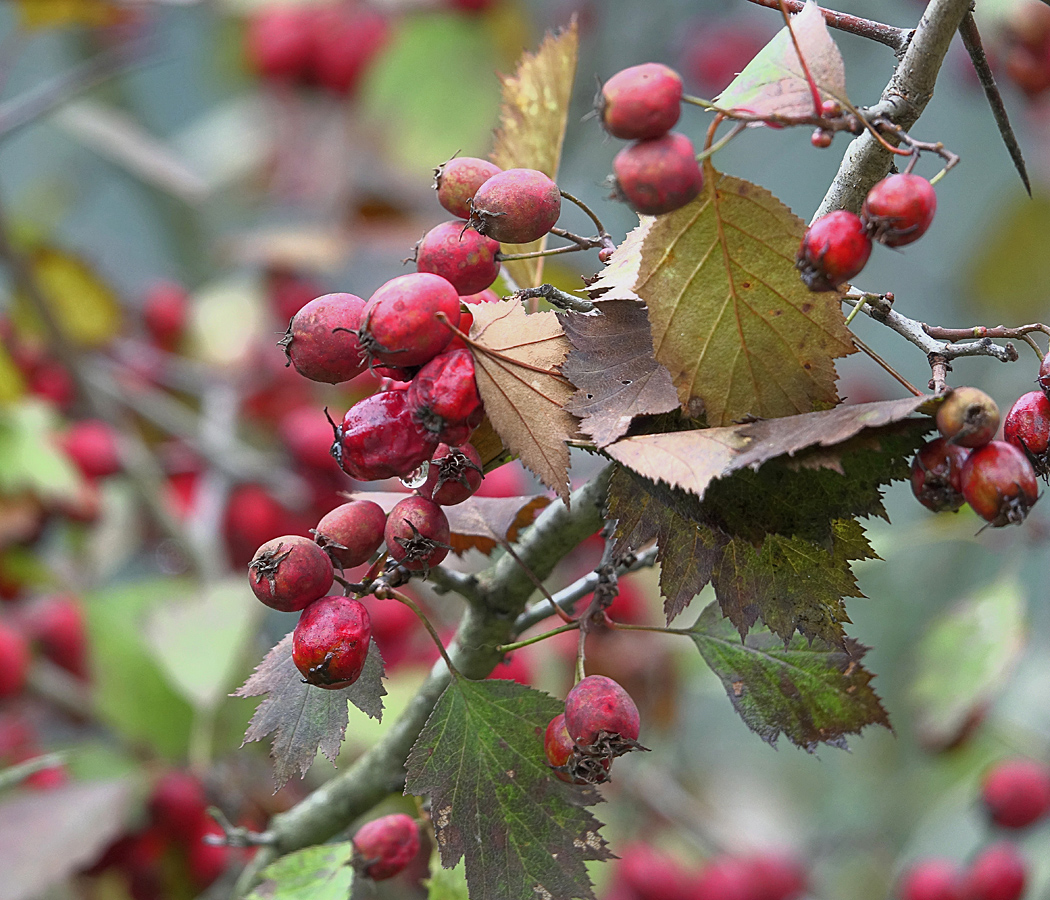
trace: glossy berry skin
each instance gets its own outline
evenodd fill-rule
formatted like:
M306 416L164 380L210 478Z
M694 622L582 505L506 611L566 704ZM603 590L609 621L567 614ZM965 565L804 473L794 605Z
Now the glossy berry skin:
M20 693L25 684L31 660L29 645L22 633L6 622L0 619L0 699L12 697Z
M440 506L452 506L463 502L475 493L480 487L484 477L481 458L476 449L468 442L455 447L442 443L438 447L431 459L426 482L418 489L420 495L431 499Z
M471 228L466 228L460 219L437 225L426 234L417 246L415 260L418 271L436 274L448 280L460 295L472 295L488 288L496 279L502 266L495 256L501 248L498 242L479 234Z
M88 676L87 651L88 644L85 617L82 603L76 596L69 594L56 594L39 600L25 611L23 622L26 635L37 644L45 657L78 678L86 680Z
M405 390L389 390L374 394L358 402L346 413L341 426L337 428L332 453L345 473L360 481L368 481L408 475L430 458L439 441L438 437L418 422L407 402Z
M426 572L430 567L441 562L448 553L451 534L448 520L440 506L425 497L411 496L398 502L389 513L385 530L385 537L388 553L395 561L409 570Z
M116 435L113 428L107 422L96 419L84 419L72 423L59 440L60 445L84 477L92 480L113 475L122 470Z
M970 448L980 447L991 441L999 427L1000 417L998 406L989 395L977 388L965 386L951 390L938 408L935 420L941 435L953 443Z
M637 741L640 731L640 719L637 707L627 692L616 682L606 676L595 675L586 677L576 684L566 697L565 706L566 727L571 738L581 746L594 745L601 732L618 735L631 741Z
M354 94L370 65L389 40L390 27L385 17L374 11L355 6L333 5L315 10L311 20L313 41L312 62L315 78L321 86L338 95Z
M913 493L920 503L934 512L957 511L964 503L961 476L963 466L970 452L968 448L947 442L944 438L938 437L925 443L916 454L911 467L911 484Z
M334 293L321 296L305 304L292 318L287 331L280 344L284 349L289 363L303 376L313 381L334 384L351 380L365 370L366 363L356 332L360 326L366 302L361 298L349 293Z
M1003 434L1004 440L1016 446L1027 454L1038 475L1046 475L1048 471L1047 459L1050 448L1050 399L1041 391L1032 391L1024 394L1015 402L1006 415L1003 425Z
M456 349L440 355L428 363L419 371L406 390L406 400L417 420L443 443L454 445L465 443L473 429L479 425L483 416L482 402L477 389L473 357L468 349Z
M963 878L965 900L1020 900L1025 890L1028 872L1028 864L1018 849L1009 843L1000 842L988 846L975 857L964 873Z
M313 58L312 10L302 6L271 5L259 9L252 17L248 25L245 50L249 64L261 77L277 82L291 82L303 80L308 76Z
M329 557L313 540L295 535L287 535L271 540L259 547L249 567L249 582L256 597L267 606L285 612L299 611L327 593L333 582L333 567Z
M154 344L167 351L173 351L178 345L186 329L189 311L189 298L185 289L179 284L172 282L159 282L150 287L144 299L142 313L144 326Z
M896 897L900 900L964 900L961 874L957 865L950 861L942 859L931 858L918 861L905 871L899 882Z
M455 287L446 278L430 273L418 272L390 279L372 295L365 308L358 336L371 362L404 368L423 365L444 350L454 333L436 317L442 313L452 327L458 326L460 311L460 299Z
M617 195L630 205L637 213L648 215L659 215L669 213L684 206L698 196L703 186L703 176L691 140L681 133L673 132L658 138L636 142L622 149L613 160Z
M981 799L989 816L994 823L1002 827L1016 829L1028 827L1046 816L1050 811L1050 767L1031 759L1018 758L1005 760L997 764L986 774L982 784Z
M517 168L503 171L493 176L483 183L473 198L469 223L476 231L501 243L529 243L546 235L559 219L561 205L561 196L558 186L545 173L531 169Z
M314 531L316 541L329 555L334 563L342 568L352 568L367 562L383 542L386 514L378 504L367 500L357 500L340 505L322 517Z
M647 140L661 137L673 128L680 116L683 87L681 76L671 68L659 63L648 63L623 69L605 82L597 99L597 110L606 131L612 136L626 140Z
M185 845L192 842L202 820L207 818L207 800L203 786L199 778L188 771L174 769L167 772L156 782L149 798L148 805L152 820L165 836L171 840Z
M836 210L815 221L808 229L797 254L796 263L803 281L811 291L823 291L836 290L838 286L859 274L868 260L872 247L872 242L863 223L857 215L846 210Z
M1038 485L1033 467L1023 452L1013 445L999 441L994 441L972 451L962 470L962 485L964 497L977 514L988 521L994 528L1011 524L1020 524L1038 498Z
M406 814L392 814L367 822L357 831L352 839L365 874L377 882L398 875L413 859L420 850L420 836L417 822Z
M456 157L436 168L434 188L437 193L438 201L445 210L462 219L468 219L471 214L470 204L478 190L488 179L502 171L500 167L486 160L472 157Z
M936 210L936 193L926 178L909 173L900 173L888 176L871 188L863 204L861 216L875 240L892 247L902 246L918 240L929 228Z
M367 608L357 599L340 596L325 596L312 603L304 609L293 633L292 646L293 662L308 683L327 689L339 689L353 684L360 676L365 663L371 637L371 621Z

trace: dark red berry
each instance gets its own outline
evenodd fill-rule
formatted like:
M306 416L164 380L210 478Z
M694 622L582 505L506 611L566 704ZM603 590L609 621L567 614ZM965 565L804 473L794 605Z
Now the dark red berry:
M84 679L88 678L86 625L83 606L78 598L69 594L57 594L42 599L27 608L23 620L26 635L39 646L44 655L52 662L79 678Z
M203 786L199 778L188 771L180 770L170 770L157 781L149 798L149 808L153 821L168 838L183 845L188 845L193 842L202 819L206 818L207 800Z
M481 458L478 452L471 444L467 443L454 447L441 443L431 459L426 482L418 490L421 495L430 499L441 506L452 506L463 502L475 493L480 487L484 477Z
M351 685L360 677L367 656L371 634L371 621L368 611L359 600L341 596L326 596L314 601L304 609L293 633L293 662L308 683L327 689L339 689Z
M622 149L613 160L617 195L640 214L653 215L666 214L684 206L698 196L703 186L703 177L691 140L681 133L673 132L658 138L635 142Z
M972 448L985 445L993 438L999 426L1000 416L998 407L993 399L980 389L966 386L949 391L936 412L936 423L941 435L953 443Z
M448 519L440 506L425 497L411 496L398 502L388 515L385 531L387 551L394 560L406 568L415 571L426 571L443 560L451 548L449 544L451 534Z
M385 17L374 11L358 6L337 4L317 10L311 20L313 36L313 69L317 82L331 92L342 95L353 94L369 66L386 44L390 35L390 27Z
M460 299L455 287L446 278L430 273L418 272L390 279L372 295L365 308L359 332L359 338L371 361L390 366L410 367L423 365L443 350L451 340L454 333L437 318L442 313L450 326L458 326L460 311Z
M20 693L25 684L31 660L29 645L22 633L4 621L0 619L0 699L11 697Z
M322 517L314 531L316 541L329 555L334 563L342 568L352 568L368 561L383 542L386 514L378 504L367 500L358 500L340 505Z
M174 282L159 282L150 287L145 297L142 310L143 322L147 332L154 343L163 350L172 351L177 347L185 331L189 312L189 298L184 286Z
M815 221L808 229L797 254L796 263L803 281L811 291L824 291L835 290L842 284L857 275L863 268L871 254L872 242L859 216L846 210L836 210Z
M931 858L917 861L901 876L896 896L901 900L963 900L963 887L959 867L954 863L947 860Z
M616 682L606 676L595 675L584 677L567 695L565 703L566 724L569 734L578 745L585 746L593 745L604 735L613 735L630 742L637 741L640 731L640 719L637 707L628 693Z
M615 74L603 85L596 101L597 111L607 132L615 137L627 140L646 140L661 137L673 128L680 116L683 88L681 76L668 66L657 63L648 63L627 68Z
M977 855L966 869L962 877L964 889L963 896L968 900L1018 900L1023 894L1026 886L1028 869L1027 862L1016 847L1009 843L1001 842L988 846Z
M435 179L434 188L441 206L452 214L462 219L468 219L471 214L470 204L479 188L490 178L502 171L500 167L484 159L469 157L456 157L434 169Z
M962 470L962 485L964 497L977 514L988 521L994 528L1022 522L1038 497L1038 485L1033 467L1023 452L1013 445L999 441L993 441L977 449L970 454Z
M932 222L936 208L936 193L928 181L920 176L908 173L900 173L888 176L871 188L863 204L861 216L875 240L892 247L909 244L921 237L927 230Z
M296 406L283 415L277 425L277 432L292 456L298 463L311 470L326 472L330 471L332 462L331 456L332 432L331 426L322 410L312 405Z
M474 231L458 219L440 224L427 232L416 248L415 260L418 271L436 274L448 280L460 295L472 295L489 287L499 275L501 265L496 256L500 249L499 243Z
M424 365L406 390L406 401L417 420L443 443L454 445L464 443L483 418L482 402L477 389L473 356L468 349L456 349L440 355Z
M1003 434L1004 440L1020 448L1029 458L1038 475L1047 475L1050 468L1048 461L1050 446L1050 400L1042 390L1025 393L1015 402L1006 415L1003 425Z
M969 449L947 441L941 437L925 442L916 454L911 467L911 484L913 493L922 505L935 512L954 511L960 508L965 502L962 492L961 474L963 465L969 454Z
M341 425L335 429L336 436L332 452L343 471L359 481L368 481L407 476L430 458L439 441L438 437L417 420L407 402L405 390L389 390L374 394L355 404L346 414Z
M313 57L312 10L304 6L270 5L257 10L249 22L246 37L246 53L250 66L263 77L274 81L287 82L304 80L308 74Z
M1050 394L1050 354L1043 358L1040 367L1037 382L1041 390Z
M502 243L528 243L545 236L556 223L560 215L561 197L558 186L545 173L532 169L517 168L503 171L491 177L480 186L471 203L470 225L480 233Z
M205 842L207 836L223 836L223 829L209 816L205 815L200 818L192 838L186 846L187 870L194 885L198 890L202 891L216 881L226 870L230 864L231 852L230 846Z
M366 362L356 334L361 322L366 301L355 295L347 293L334 293L321 296L304 305L294 316L283 339L278 344L284 348L288 361L303 376L313 381L336 384L350 380L365 371Z
M567 783L580 784L594 784L603 783L608 780L608 774L611 767L611 759L607 757L588 755L578 751L565 726L565 715L561 713L554 717L547 726L544 739L544 749L549 763L558 779Z
M308 538L295 535L284 535L261 545L249 566L249 581L255 595L266 605L283 612L299 611L327 593L333 582L333 569L331 559L318 545Z
M992 821L1004 828L1024 828L1040 820L1050 812L1050 767L1031 759L1018 758L1001 761L986 774L983 781L981 794L984 805Z
M85 419L72 423L59 440L62 448L85 477L91 479L106 477L115 474L122 469L116 433L107 422L96 419Z
M417 822L407 814L392 814L368 822L357 831L352 839L359 858L358 864L367 876L377 881L390 878L398 874L413 860L420 848L419 828Z

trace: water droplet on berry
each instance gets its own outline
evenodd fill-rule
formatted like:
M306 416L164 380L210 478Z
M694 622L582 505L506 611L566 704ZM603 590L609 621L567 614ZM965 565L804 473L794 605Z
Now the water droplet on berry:
M425 460L418 468L399 479L406 488L414 490L420 488L427 480L429 472L430 462Z

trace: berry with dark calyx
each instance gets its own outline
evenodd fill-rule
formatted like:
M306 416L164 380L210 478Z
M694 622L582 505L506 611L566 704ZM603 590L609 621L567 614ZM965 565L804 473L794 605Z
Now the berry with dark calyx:
M557 184L544 173L534 169L514 168L495 174L480 186L471 202L469 225L479 232L501 243L528 243L546 235L556 223L560 215L561 197Z
M434 188L437 192L438 200L442 207L452 214L462 219L468 219L471 214L470 204L479 188L490 178L502 171L500 167L486 160L472 157L456 157L434 169L435 179Z
M419 496L410 496L398 502L389 513L385 530L385 539L389 555L399 564L410 570L428 572L430 566L439 564L451 549L449 544L451 533L448 520L441 507L429 499Z
M415 418L413 408L408 405L405 390L387 390L372 395L358 402L346 413L341 426L334 426L335 438L331 453L345 473L360 481L369 481L408 475L429 459L440 440Z
M93 480L110 476L122 470L116 432L113 427L106 422L98 419L84 419L72 423L66 432L59 438L59 444L85 478Z
M1025 454L1012 444L1000 441L993 441L977 449L970 454L962 470L962 488L965 499L978 515L995 527L1021 523L1038 498L1038 489L1035 471Z
M952 861L935 858L928 858L916 862L905 871L899 880L896 896L899 900L964 900L960 868Z
M358 859L354 867L363 870L364 874L376 881L392 878L406 868L420 850L419 828L416 820L405 814L391 814L365 823L352 838Z
M703 186L703 176L691 139L678 132L672 132L658 138L635 142L622 149L614 158L615 194L641 215L662 215L683 207L698 196Z
M567 783L578 784L598 784L607 781L611 763L611 758L581 754L577 749L565 726L565 715L561 712L550 721L545 731L544 748L549 763L558 779Z
M29 644L23 634L5 621L0 620L0 699L12 697L20 693L25 684L31 660Z
M451 445L458 445L466 442L474 428L480 424L484 413L476 382L473 356L468 349L455 349L440 355L422 367L406 390L406 401L418 421L442 442Z
M475 493L482 483L484 477L481 458L477 450L468 442L455 447L443 443L438 446L431 460L426 481L418 490L421 495L430 499L441 506L452 506L463 502Z
M872 247L872 242L863 223L857 215L846 210L836 210L818 219L809 227L797 253L796 264L803 281L810 290L815 292L836 290L840 285L859 274L868 260Z
M390 27L385 17L374 10L354 5L335 4L315 10L311 20L313 39L313 68L317 83L333 93L343 95L353 94L371 63L389 39Z
M339 689L351 685L360 677L367 656L371 634L371 621L367 608L357 599L340 596L325 596L308 605L303 611L293 633L292 646L293 661L306 682L327 689Z
M1048 462L1050 447L1050 400L1043 391L1032 391L1024 394L1015 402L1006 415L1003 425L1003 439L1024 451L1035 468L1037 475L1046 476L1050 473Z
M174 282L159 282L150 287L144 299L142 311L143 323L152 341L159 347L172 352L178 345L186 329L189 310L189 298L186 291L181 285Z
M206 816L207 798L201 780L189 771L174 769L165 773L154 786L148 802L149 811L154 822L169 839L184 845L190 844L194 838L200 822Z
M1032 759L1017 758L1004 760L998 763L985 775L982 785L981 798L991 820L1001 827L1016 829L1028 827L1046 816L1050 811L1050 767Z
M418 271L436 274L448 280L460 295L472 295L488 288L496 279L502 266L495 256L501 248L498 242L479 234L461 221L449 221L441 224L428 231L416 248L415 260Z
M368 356L369 362L404 368L423 365L443 350L451 340L453 332L436 317L441 312L452 327L458 326L460 311L460 299L455 287L445 278L431 273L418 272L393 278L380 287L370 298L364 310L358 335L361 344Z
M977 388L965 386L949 391L937 411L935 421L942 436L953 443L972 448L983 446L992 440L999 426L1000 416L998 406L989 395Z
M902 246L914 242L926 232L932 222L936 208L936 194L929 181L920 176L909 173L899 173L887 176L871 188L863 204L861 215L874 240L892 247Z
M367 500L356 500L338 506L321 518L314 530L315 540L330 556L334 564L344 569L352 568L368 561L383 542L386 514L378 504Z
M38 645L44 656L56 665L81 679L88 678L87 651L88 642L84 610L81 602L76 596L69 594L56 594L41 599L26 609L22 621L27 637Z
M356 333L360 326L365 304L364 299L348 293L334 293L321 296L304 305L292 318L285 336L278 344L284 348L289 363L303 376L313 381L335 384L351 380L365 370L366 364Z
M963 466L970 452L967 448L948 442L941 436L925 443L916 454L911 467L911 484L913 493L922 505L935 512L956 511L964 504L961 475Z
M324 550L310 539L296 535L286 535L272 540L259 547L249 567L249 582L256 597L269 607L285 612L299 611L326 594L333 582L334 573L331 560Z
M599 756L617 756L639 747L640 719L637 707L628 693L616 682L605 676L594 675L586 677L576 684L566 697L565 706L566 727L571 738L583 749L594 748Z
M621 70L604 83L596 100L596 108L605 129L612 136L627 140L645 140L661 137L673 128L680 116L683 87L681 76L668 66L657 63L648 63Z
M1028 876L1027 862L1016 847L1006 842L997 842L983 849L971 862L962 875L963 897L967 900L1019 900L1024 893Z

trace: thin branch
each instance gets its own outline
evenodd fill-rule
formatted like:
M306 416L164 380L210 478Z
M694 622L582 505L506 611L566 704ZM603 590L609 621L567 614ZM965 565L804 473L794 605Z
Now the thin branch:
M544 284L536 287L519 290L513 295L513 299L520 301L537 298L545 300L552 305L564 310L583 313L592 312L596 307L592 302L584 298L580 298L559 289L549 284Z
M826 24L830 27L881 43L891 48L899 55L903 52L912 36L913 30L891 26L875 21L827 9L821 8ZM783 0L783 5L791 13L799 13L805 6L804 0ZM781 9L781 0L748 0L753 4L772 9Z

